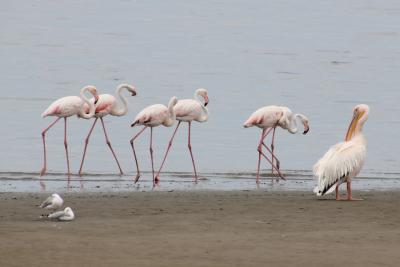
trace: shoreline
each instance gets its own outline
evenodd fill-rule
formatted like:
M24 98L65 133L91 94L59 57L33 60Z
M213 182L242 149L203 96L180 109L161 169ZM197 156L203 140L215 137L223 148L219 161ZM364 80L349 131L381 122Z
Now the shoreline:
M0 266L41 266L45 265L68 266L74 265L81 266L249 266L285 266L312 265L337 266L341 264L348 266L398 266L400 262L398 251L400 241L400 191L355 191L353 195L366 199L359 202L335 201L332 195L319 200L311 192L278 192L258 190L254 191L179 191L79 193L75 192L62 194L66 205L74 210L77 219L71 222L57 222L39 218L45 211L36 207L49 193L0 193L1 220L0 225Z

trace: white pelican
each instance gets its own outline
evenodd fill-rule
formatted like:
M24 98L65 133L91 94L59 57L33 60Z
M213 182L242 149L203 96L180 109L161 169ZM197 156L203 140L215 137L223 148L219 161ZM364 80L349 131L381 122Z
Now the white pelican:
M44 201L43 201L39 207L51 210L55 210L62 207L64 201L63 200L58 194L55 193L50 196Z
M368 105L361 104L354 107L353 112L353 118L349 126L346 136L345 141L332 146L320 160L314 165L314 172L318 180L318 185L314 190L318 197L330 193L335 189L336 193L336 200L340 200L339 189L339 184L346 182L348 194L347 200L362 200L352 198L351 181L352 178L358 175L363 165L366 155L366 140L362 133L362 128L367 119L368 119L369 109Z
M51 214L48 215L48 218L52 219L56 219L60 221L72 221L75 217L75 216L71 208L70 207L66 207L64 210L55 212Z

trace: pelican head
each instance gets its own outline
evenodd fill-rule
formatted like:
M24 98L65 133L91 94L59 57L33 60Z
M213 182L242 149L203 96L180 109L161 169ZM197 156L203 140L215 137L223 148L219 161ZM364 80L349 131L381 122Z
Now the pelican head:
M348 129L345 140L347 141L351 140L354 136L360 133L365 122L368 118L369 110L369 106L365 104L359 104L353 108L353 117Z

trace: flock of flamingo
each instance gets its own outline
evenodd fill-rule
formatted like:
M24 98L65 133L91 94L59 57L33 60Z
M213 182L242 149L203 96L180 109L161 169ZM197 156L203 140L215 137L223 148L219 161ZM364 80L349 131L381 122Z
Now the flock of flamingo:
M135 135L130 140L137 171L134 179L137 183L141 174L135 149L134 142L146 129L150 127L150 156L152 169L153 185L158 184L160 174L172 145L176 133L182 122L188 122L188 146L193 166L196 183L198 179L196 167L191 145L191 125L192 121L203 122L207 121L209 113L207 107L209 101L207 89L196 89L193 99L184 99L178 100L175 96L171 98L167 106L160 104L155 104L145 108L137 114L131 126L143 126L141 130ZM42 113L42 117L53 116L57 117L42 133L44 162L39 176L45 175L47 166L46 147L46 132L62 118L64 119L64 141L67 163L67 175L71 174L69 161L67 135L67 118L76 115L80 118L89 119L94 118L94 121L85 140L85 144L79 171L81 177L89 139L98 120L100 119L107 144L115 160L121 176L123 172L108 136L103 118L105 115L122 116L128 113L128 100L121 94L124 89L133 96L137 94L135 86L122 84L117 87L116 92L122 103L122 108L118 103L117 98L109 94L99 94L96 87L88 85L82 88L79 96L71 96L63 97L55 101ZM366 140L362 133L363 126L368 118L369 110L368 105L360 104L353 108L353 116L344 140L332 146L314 166L314 172L318 182L313 191L318 197L336 191L336 200L341 200L339 192L339 184L347 183L347 200L361 200L352 197L351 179L358 175L363 165L366 155ZM256 126L263 130L257 147L258 159L256 182L259 183L261 158L265 158L272 168L281 178L285 179L280 170L280 162L274 153L275 131L278 126L293 134L298 133L297 121L301 122L304 129L303 134L307 134L310 128L308 118L302 114L294 114L289 108L282 106L265 106L255 111L244 123L245 128ZM155 173L153 149L153 128L162 125L168 127L174 126L176 120L178 122L169 141L163 160L159 168ZM271 146L266 145L265 140L272 131ZM90 99L86 97L87 92L93 95ZM264 147L270 156L263 152Z

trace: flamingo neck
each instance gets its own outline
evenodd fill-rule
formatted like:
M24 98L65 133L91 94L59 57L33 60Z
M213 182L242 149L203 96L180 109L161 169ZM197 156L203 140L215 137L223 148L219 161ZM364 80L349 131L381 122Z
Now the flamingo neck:
M199 103L202 109L201 120L203 121L207 120L208 116L208 109L200 99L200 96L198 91L196 91L194 95L194 99Z
M82 87L80 94L81 99L89 106L89 113L86 113L84 109L84 104L79 111L79 117L86 118L84 119L89 119L93 117L95 113L95 106L85 95L85 93L89 91L90 87L91 86L87 86L83 88Z
M121 116L125 115L128 111L128 103L126 97L125 98L122 94L122 90L128 86L124 85L120 85L116 90L116 95L118 96L122 103L122 107L116 106L110 111L110 114L114 116Z

